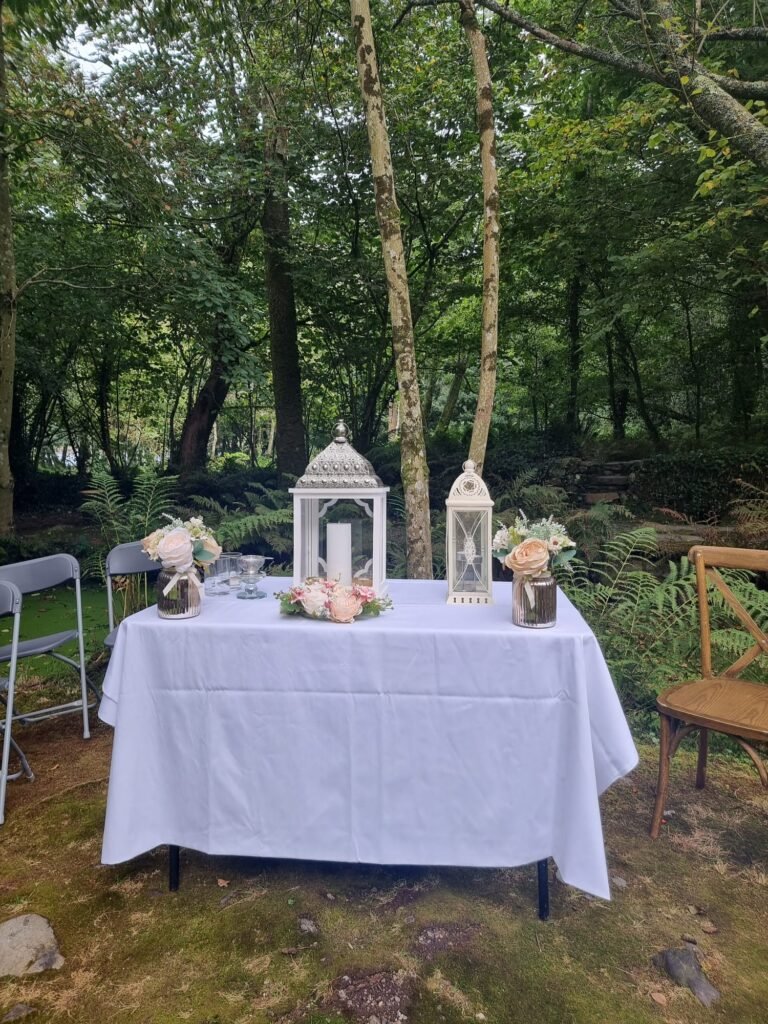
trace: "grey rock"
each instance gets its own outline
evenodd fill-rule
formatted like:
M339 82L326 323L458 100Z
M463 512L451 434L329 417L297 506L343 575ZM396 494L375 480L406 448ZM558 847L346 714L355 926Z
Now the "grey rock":
M615 888L620 889L626 889L628 885L627 881L623 877L617 876L612 876L611 879L611 883Z
M22 1019L31 1015L37 1012L35 1008L27 1004L20 1003L13 1006L0 1020L0 1024L6 1024L10 1022Z
M25 914L6 921L0 925L0 976L20 976L38 973L51 969L58 970L64 963L64 958L60 955L57 942L52 928L48 919L36 914Z
M688 987L702 1004L708 1007L720 998L720 993L709 981L702 969L695 949L689 946L679 949L665 949L653 958L654 964L660 969L665 971L680 987Z
M310 917L299 917L299 928L302 934L318 934L320 929L316 922Z

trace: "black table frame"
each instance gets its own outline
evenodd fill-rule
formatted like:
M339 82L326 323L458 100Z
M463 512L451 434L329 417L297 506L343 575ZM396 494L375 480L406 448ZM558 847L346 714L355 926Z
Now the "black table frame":
M537 862L538 915L540 920L545 921L549 919L550 912L549 897L549 883L548 860L544 859ZM169 891L173 892L178 891L180 882L180 847L175 845L168 845Z

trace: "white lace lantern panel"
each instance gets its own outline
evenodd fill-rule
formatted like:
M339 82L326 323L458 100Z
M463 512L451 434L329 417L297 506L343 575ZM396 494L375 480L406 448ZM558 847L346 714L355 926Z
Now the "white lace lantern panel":
M448 602L462 604L492 603L492 502L485 484L475 470L475 463L468 459L463 466L464 471L454 483L446 500L447 516L446 539L446 566L448 585Z

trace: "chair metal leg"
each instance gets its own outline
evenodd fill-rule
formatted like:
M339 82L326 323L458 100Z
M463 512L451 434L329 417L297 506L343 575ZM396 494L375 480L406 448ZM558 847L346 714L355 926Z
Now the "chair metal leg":
M79 575L75 580L77 622L78 634L79 672L80 676L83 722L83 736L86 740L90 737L88 698L88 682L85 670L85 658L81 590Z
M180 879L180 848L176 845L168 845L168 852L169 882L169 891L173 892L178 891Z
M659 767L655 806L650 831L651 838L658 838L667 795L669 779L669 770L671 751L671 719L667 715L660 713L660 721L661 729L660 736Z
M699 735L699 742L696 781L696 788L701 789L705 787L706 780L708 745L708 729L701 727Z
M549 902L548 860L544 859L537 862L538 902L538 913L539 919L543 921L548 920L550 911Z
M4 700L5 708L5 719L3 723L3 736L2 755L0 759L0 824L4 823L5 801L8 778L8 772L10 749L13 742L11 735L13 716L14 693L17 667L17 654L20 626L20 612L17 608L15 615L12 633L11 654L7 687L7 695ZM22 756L22 765L29 769L26 759Z

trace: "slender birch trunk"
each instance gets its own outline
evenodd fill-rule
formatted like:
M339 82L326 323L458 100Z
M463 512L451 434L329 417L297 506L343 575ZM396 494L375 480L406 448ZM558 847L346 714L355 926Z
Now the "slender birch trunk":
M401 424L401 467L406 509L407 573L411 578L432 578L432 566L428 472L415 352L414 334L406 267L395 188L393 168L368 0L351 0L351 12L361 92L365 111L374 183L376 212L380 230L392 329L392 341L400 398Z
M7 147L9 142L8 95L4 29L5 4L0 0L0 535L9 533L13 527L13 477L10 466L9 450L12 416L15 361L16 279L13 239L9 156Z
M469 455L481 473L485 457L495 397L497 364L499 279L499 196L491 77L484 35L477 21L473 0L460 0L460 19L471 53L476 85L476 103L482 170L484 221L483 260L482 325L479 389Z

